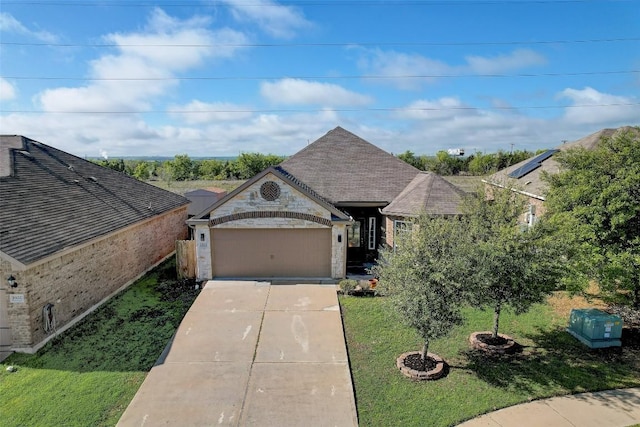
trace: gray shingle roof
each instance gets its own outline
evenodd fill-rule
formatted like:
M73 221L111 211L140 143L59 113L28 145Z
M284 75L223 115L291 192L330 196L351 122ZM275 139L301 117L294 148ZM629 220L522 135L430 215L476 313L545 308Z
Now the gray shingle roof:
M553 156L541 162L541 166L535 169L531 172L517 179L508 177L510 173L528 163L530 159L523 161L497 172L486 179L485 182L502 186L507 185L511 187L543 200L546 189L546 184L542 179L543 171L553 175L560 171L560 165ZM556 149L564 151L574 148L581 147L588 150L594 149L603 137L610 137L619 132L627 131L633 129L630 125L615 129L603 129L578 140L560 145Z
M11 155L12 175L0 177L0 251L26 265L60 251L187 204L188 200L178 195L147 184L121 173L100 166L49 146L20 136L0 136L0 146L6 146L21 140L23 149L3 150L2 156Z
M332 130L280 164L285 170L309 186L322 197L337 205L347 205L351 202L379 202L382 206L390 203L413 179L421 171L339 126Z
M437 215L453 215L460 214L460 204L465 194L462 190L457 187L436 174L429 172L425 172L417 175L398 197L382 210L382 214L396 216L414 217L422 213Z

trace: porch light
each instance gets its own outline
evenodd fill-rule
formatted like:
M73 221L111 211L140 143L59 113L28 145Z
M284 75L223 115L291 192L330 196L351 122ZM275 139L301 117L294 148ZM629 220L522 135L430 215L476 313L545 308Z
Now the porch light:
M7 278L7 282L10 287L13 288L17 287L18 285L14 276L12 275L11 275Z

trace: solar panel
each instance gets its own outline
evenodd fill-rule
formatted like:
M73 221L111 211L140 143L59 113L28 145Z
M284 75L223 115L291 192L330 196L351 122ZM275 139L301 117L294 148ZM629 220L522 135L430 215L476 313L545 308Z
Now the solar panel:
M539 167L543 161L549 158L554 154L560 150L555 149L551 149L553 150L548 150L536 156L524 165L512 171L512 172L507 175L512 178L518 179L528 174Z

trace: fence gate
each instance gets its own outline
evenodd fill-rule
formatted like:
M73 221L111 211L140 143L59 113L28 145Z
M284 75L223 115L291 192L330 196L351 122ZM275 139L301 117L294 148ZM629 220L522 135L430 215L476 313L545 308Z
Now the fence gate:
M176 261L177 275L179 279L184 279L188 278L191 279L196 277L196 265L195 244L195 240L181 240L176 242Z

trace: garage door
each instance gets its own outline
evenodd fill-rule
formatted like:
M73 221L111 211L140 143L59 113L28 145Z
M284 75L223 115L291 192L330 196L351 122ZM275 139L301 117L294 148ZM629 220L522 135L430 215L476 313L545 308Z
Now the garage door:
M331 229L212 229L213 251L213 277L331 277Z

